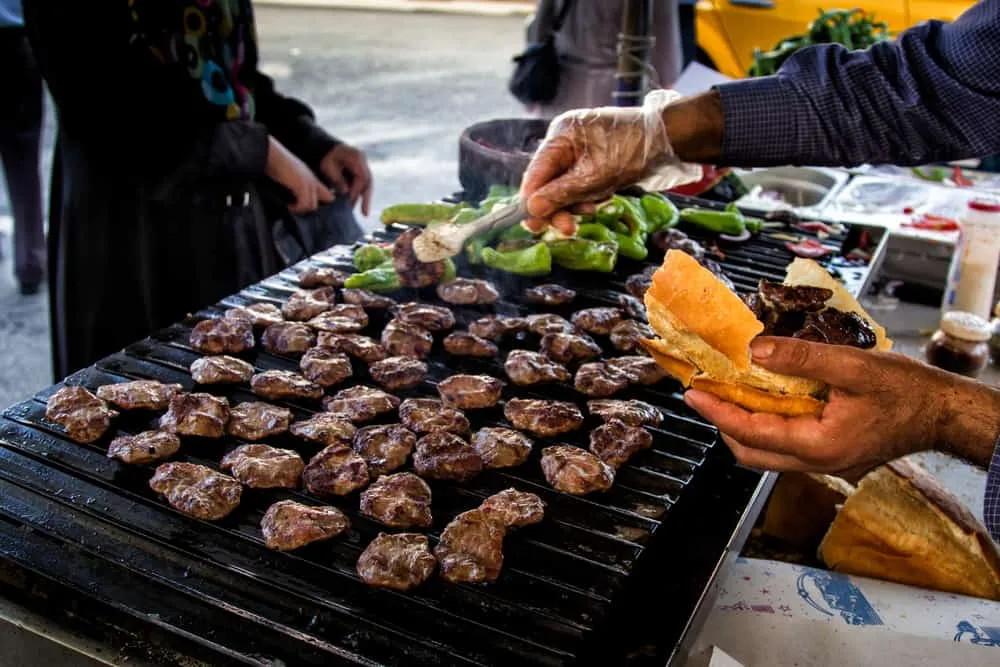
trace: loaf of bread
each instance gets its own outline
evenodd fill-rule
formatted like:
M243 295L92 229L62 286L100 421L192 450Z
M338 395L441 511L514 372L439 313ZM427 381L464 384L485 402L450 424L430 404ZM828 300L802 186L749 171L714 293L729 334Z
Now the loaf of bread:
M841 478L821 474L790 472L781 475L770 497L761 527L762 534L779 540L789 547L793 547L803 553L814 555L835 517L839 508L856 489Z

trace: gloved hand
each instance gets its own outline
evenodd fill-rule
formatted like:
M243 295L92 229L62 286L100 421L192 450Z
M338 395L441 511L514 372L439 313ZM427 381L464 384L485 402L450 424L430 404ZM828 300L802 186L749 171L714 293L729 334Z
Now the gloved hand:
M648 190L663 190L698 180L701 176L700 166L681 163L675 156L663 119L664 108L682 96L674 91L656 90L647 95L642 107L606 107L568 111L555 118L550 125L546 137L531 162L522 181L521 194L531 217L525 223L533 231L540 231L550 224L565 234L572 234L575 226L572 212L584 212L590 203L606 199L618 189L637 184Z

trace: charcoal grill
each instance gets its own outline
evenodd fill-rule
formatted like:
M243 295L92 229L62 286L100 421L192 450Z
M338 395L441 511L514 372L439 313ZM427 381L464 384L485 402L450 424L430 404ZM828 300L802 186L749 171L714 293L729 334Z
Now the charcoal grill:
M258 524L269 504L288 497L317 502L300 492L248 490L240 507L222 522L200 522L177 513L147 488L153 466L128 466L104 457L112 432L133 433L153 426L155 415L125 413L105 438L91 446L74 444L44 418L45 400L62 384L98 385L147 377L194 388L187 366L199 355L186 346L192 323L233 306L257 301L282 302L295 288L295 273L307 264L349 269L352 248L337 246L128 347L6 411L0 422L0 579L5 593L54 613L67 612L91 631L149 637L182 654L217 664L386 665L663 665L682 652L709 600L718 575L738 552L774 478L736 465L715 432L685 406L673 381L624 393L662 407L665 421L654 433L654 446L625 465L609 493L581 498L559 494L546 485L538 464L538 446L528 464L507 471L490 471L465 484L434 483L432 544L450 518L509 486L539 494L549 506L544 523L512 533L505 543L506 562L500 580L491 586L451 585L436 578L410 594L376 590L361 583L354 570L357 556L382 528L359 514L357 494L330 502L349 515L353 527L341 537L287 554L265 549ZM740 290L752 289L761 277L779 281L791 256L779 241L756 239L727 252L722 266ZM643 267L625 260L611 277L561 273L551 279L579 290L575 308L614 304L627 276ZM501 361L453 357L443 353L438 335L427 382L401 396L435 396L435 383L454 372L482 372L505 378ZM505 292L496 307L454 307L459 328L486 313L521 314L528 309L515 297L526 282L487 273ZM186 441L178 459L213 466L239 442L229 438L218 441ZM505 387L504 398L531 397L584 401L571 387ZM259 369L296 369L297 360L258 352L247 357ZM872 268L841 266L840 273L855 293L865 287ZM502 408L468 412L474 428L503 423ZM247 387L206 389L237 402L254 399ZM311 456L318 448L286 436L269 441ZM298 419L320 408L314 402L286 402ZM557 440L586 447L591 419L585 429ZM511 341L502 349L537 346L537 339ZM437 302L432 290L405 296ZM379 330L385 319L374 315L369 332ZM364 366L355 364L355 377L367 382ZM864 230L854 228L845 244Z

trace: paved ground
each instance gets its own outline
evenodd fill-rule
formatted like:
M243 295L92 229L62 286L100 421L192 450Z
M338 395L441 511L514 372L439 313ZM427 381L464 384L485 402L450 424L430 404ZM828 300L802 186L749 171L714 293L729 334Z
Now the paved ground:
M264 70L276 78L279 89L312 103L320 122L338 136L367 150L375 178L375 212L389 204L437 197L457 190L457 138L461 130L477 120L518 115L518 108L505 89L511 55L517 51L523 38L523 18L367 12L261 7L257 12ZM20 297L12 277L9 212L4 191L0 188L0 403L4 406L49 383L50 376L46 297ZM52 136L50 118L46 141L46 173ZM369 224L378 224L376 213Z

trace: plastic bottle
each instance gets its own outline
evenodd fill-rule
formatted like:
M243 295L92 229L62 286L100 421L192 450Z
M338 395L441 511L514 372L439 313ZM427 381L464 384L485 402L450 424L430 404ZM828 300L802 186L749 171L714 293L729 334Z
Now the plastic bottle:
M961 228L950 267L941 312L957 310L971 313L988 320L990 316L1000 256L1000 202L978 199L969 202L961 222Z

